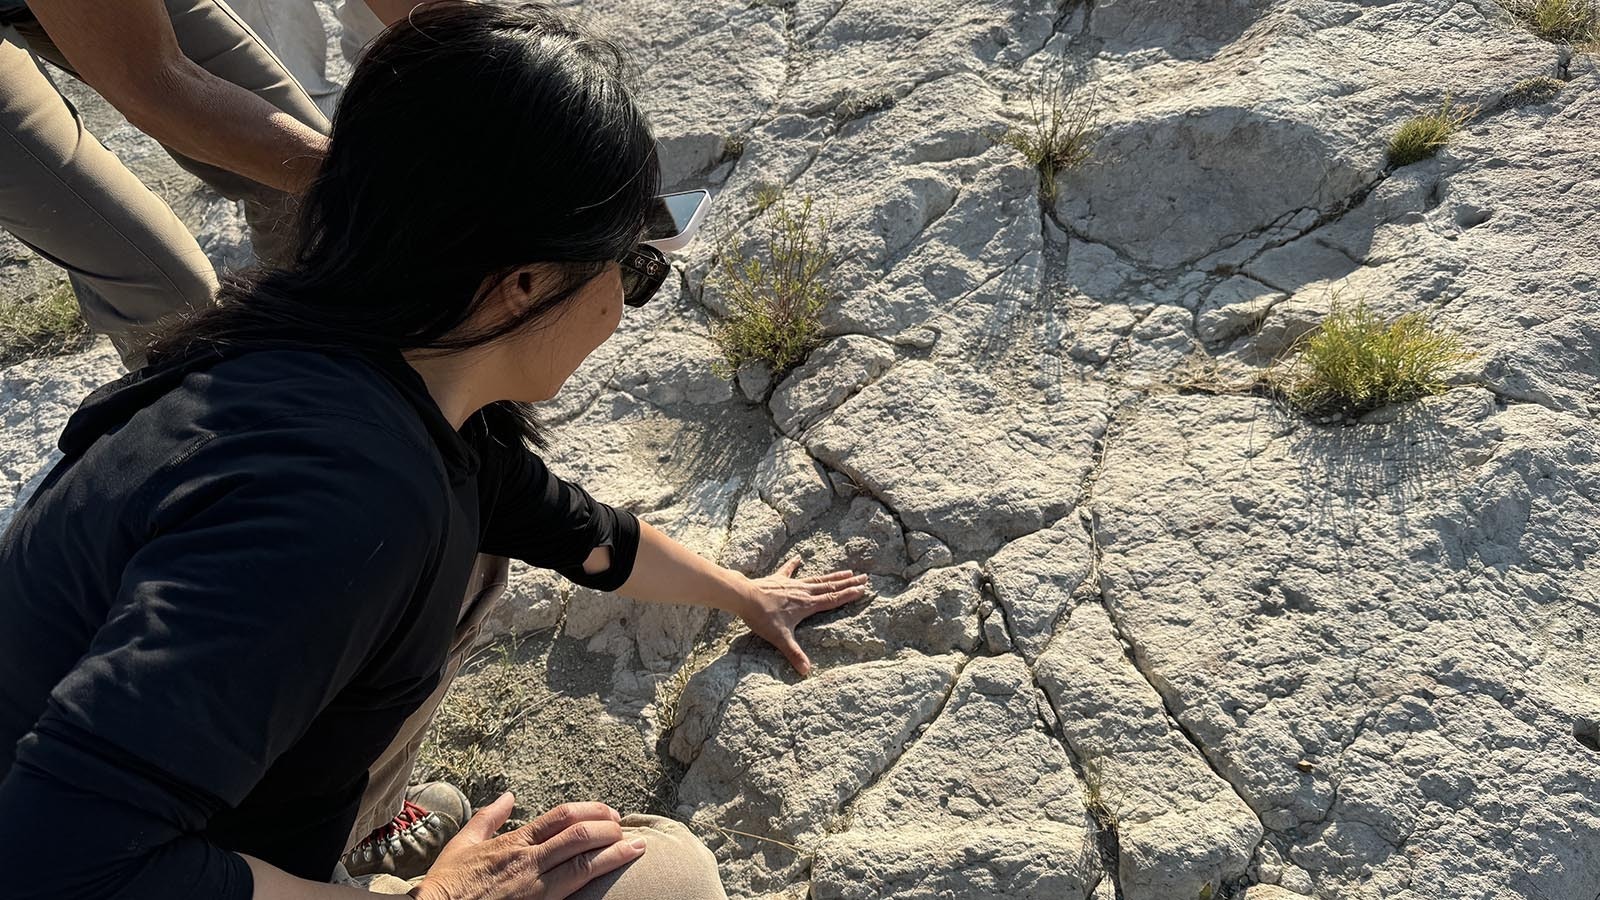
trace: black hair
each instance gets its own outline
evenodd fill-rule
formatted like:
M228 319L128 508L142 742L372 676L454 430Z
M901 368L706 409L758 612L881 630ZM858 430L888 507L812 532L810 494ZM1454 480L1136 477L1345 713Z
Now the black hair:
M225 281L215 306L173 326L150 347L151 363L187 355L266 345L353 351L458 350L479 346L548 320L639 237L660 180L655 140L628 82L623 52L544 3L504 4L435 0L381 33L356 68L334 115L326 159L300 204L298 249L288 266L236 275ZM524 312L490 330L462 331L487 298L485 289L532 263L550 263L545 295ZM501 401L484 410L481 424L499 439L525 438L542 445L537 419L527 405Z

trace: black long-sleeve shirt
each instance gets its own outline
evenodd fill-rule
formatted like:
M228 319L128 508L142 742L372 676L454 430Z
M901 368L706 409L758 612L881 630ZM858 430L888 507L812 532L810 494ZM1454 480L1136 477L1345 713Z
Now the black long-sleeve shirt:
M555 476L527 448L499 443L473 424L457 433L442 416L419 376L398 358L264 350L133 374L94 393L73 417L60 440L64 457L0 537L0 854L8 897L250 897L253 880L238 853L250 854L305 878L328 879L354 820L369 766L439 681L473 559L480 550L521 559L597 589L614 589L627 580L638 545L638 522ZM590 576L580 566L595 547L612 547L612 567Z

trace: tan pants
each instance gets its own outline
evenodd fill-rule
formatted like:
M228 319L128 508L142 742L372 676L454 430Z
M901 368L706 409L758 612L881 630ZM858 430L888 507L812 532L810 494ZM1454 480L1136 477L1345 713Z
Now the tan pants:
M352 847L377 827L389 821L400 810L413 767L428 726L480 632L483 620L506 587L507 559L480 554L470 577L462 612L439 686L405 723L388 748L370 768L368 786L346 847ZM626 836L646 838L646 853L628 866L594 880L571 896L577 900L726 900L711 852L683 825L667 818L645 815L628 815L621 821ZM379 876L363 885L377 893L407 893L409 883L389 876Z
M0 226L44 257L67 269L85 319L95 331L111 334L130 366L141 362L141 334L168 314L210 305L217 286L216 274L204 253L172 210L87 132L75 109L55 89L33 58L37 56L72 74L71 66L36 20L24 13L14 14L8 39L0 38ZM183 53L208 71L252 92L325 134L329 123L272 52L222 0L167 0L167 10ZM173 160L227 198L242 201L257 258L268 263L282 262L294 247L293 199L284 194L234 173L184 157L168 148Z

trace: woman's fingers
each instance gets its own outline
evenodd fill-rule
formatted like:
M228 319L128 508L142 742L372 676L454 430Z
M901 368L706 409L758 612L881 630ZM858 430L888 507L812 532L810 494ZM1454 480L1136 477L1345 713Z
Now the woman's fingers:
M784 563L779 569L777 574L786 578L792 578L802 563L800 556L795 556Z
M810 600L809 607L802 617L802 619L813 614L837 608L861 598L867 593L863 587L853 587L847 589L835 591L813 596Z
M479 810L460 830L452 843L458 840L470 845L480 843L494 836L507 820L513 810L515 803L513 794L505 791L495 801Z
M822 581L814 580L808 580L804 583L809 591L814 594L823 593L866 584L868 580L868 575L854 575L846 572L847 577Z
M575 802L557 806L525 825L516 832L520 838L531 844L543 844L581 822L618 822L621 816L607 804L596 802Z
M607 819L577 822L550 839L539 844L534 850L539 871L548 873L579 856L588 852L600 850L620 841L623 835L620 823Z
M771 642L785 657L798 674L803 677L809 675L811 670L811 664L807 656L799 646L790 628L783 628Z
M606 847L577 855L544 876L547 900L564 900L595 878L612 871L642 856L646 848L645 838L631 838L618 841Z
M866 576L857 576L855 572L848 570L840 570L823 575L811 576L803 580L809 583L824 583L860 577L864 578Z

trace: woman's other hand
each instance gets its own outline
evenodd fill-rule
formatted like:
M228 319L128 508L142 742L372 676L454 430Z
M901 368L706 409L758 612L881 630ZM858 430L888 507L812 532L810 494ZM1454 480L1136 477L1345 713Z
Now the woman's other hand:
M737 611L750 629L781 651L798 673L805 677L811 673L811 663L796 641L792 630L798 623L815 613L833 609L863 597L868 576L845 570L799 579L793 577L801 564L801 558L795 557L783 564L776 573L763 578L749 580L746 601Z
M560 900L569 896L591 880L639 858L644 852L644 839L624 840L619 815L607 805L595 802L562 804L513 832L494 836L513 810L514 797L507 792L472 818L442 851L422 882L409 893L418 900L490 900L494 898L525 898L529 900Z

